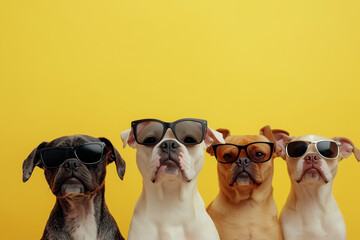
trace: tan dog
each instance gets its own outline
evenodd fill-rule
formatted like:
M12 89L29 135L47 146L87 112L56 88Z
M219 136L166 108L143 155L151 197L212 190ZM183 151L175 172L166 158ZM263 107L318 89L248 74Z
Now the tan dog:
M281 157L286 160L288 171L291 181L291 189L286 203L280 215L280 221L282 228L284 239L291 240L315 239L320 240L346 240L346 229L343 217L337 204L333 196L332 189L333 181L336 175L338 166L338 162L344 158L351 157L352 151L359 162L360 160L360 152L349 139L342 137L336 137L332 139L316 135L309 135L298 137L289 137L288 134L274 132L274 136L277 141L277 145L282 149L281 153Z
M271 130L270 126L266 126L260 130L260 135L234 136L230 136L229 130L225 129L218 129L223 135L226 143L234 144L242 146L240 153L236 148L220 150L215 146L215 153L213 148L206 149L212 156L216 155L218 161L220 160L232 162L227 164L222 163L218 163L218 173L220 192L213 202L208 206L207 210L215 224L222 240L251 239L282 239L282 235L277 216L278 212L273 196L272 177L273 179L273 159L279 155L280 149L276 147L276 143ZM256 142L271 142L272 148L266 147L266 144L261 145L250 144ZM255 162L251 159L260 160L269 160L262 162ZM246 154L244 147L242 147L248 145Z

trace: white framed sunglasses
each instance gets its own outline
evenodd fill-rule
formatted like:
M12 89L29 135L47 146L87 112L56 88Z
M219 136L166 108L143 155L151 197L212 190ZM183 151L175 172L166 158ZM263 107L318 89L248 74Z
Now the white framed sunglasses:
M286 153L288 157L293 158L299 158L303 156L307 151L310 144L314 144L317 151L321 156L327 159L334 159L338 158L340 152L339 147L341 143L336 141L330 140L308 141L303 140L299 140L297 141L293 141L286 144Z

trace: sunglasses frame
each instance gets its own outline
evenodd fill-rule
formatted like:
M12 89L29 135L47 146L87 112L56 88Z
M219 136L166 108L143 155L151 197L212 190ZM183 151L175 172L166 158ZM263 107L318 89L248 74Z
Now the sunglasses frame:
M96 164L102 161L104 155L104 151L106 144L102 142L93 142L89 143L85 143L75 147L52 147L41 149L39 151L41 161L44 167L48 169L52 169L60 167L67 159L67 158L69 155L69 153L73 153L77 160L83 164L87 165L91 165ZM81 147L85 145L95 145L93 144L100 145L102 149L101 152L101 156L98 161L91 163L86 163L81 160L78 156L76 152L77 148ZM66 151L66 158L62 163L57 166L50 167L46 165L43 156L43 152L50 149L65 149Z
M204 139L206 133L207 127L207 121L205 120L193 118L184 118L173 122L166 122L156 119L144 119L133 121L132 120L131 125L134 136L135 139L138 144L148 146L155 145L160 142L163 138L168 128L170 128L172 131L176 139L183 144L188 146L200 144ZM202 127L202 132L201 141L197 143L191 144L182 142L177 136L175 129L176 124L177 124L184 121L192 121L200 123ZM144 122L149 122L147 121L157 122L162 124L163 126L163 131L161 136L157 142L153 143L140 143L137 138L137 133L136 129L137 125Z
M341 143L333 140L323 140L313 141L301 140L297 140L285 144L285 150L286 154L289 158L296 159L300 158L305 155L309 148L310 143L311 144L314 144L317 152L318 153L323 157L327 159L336 159L338 158L340 153L340 148L338 147L342 144ZM317 143L321 142L332 142L336 144L338 149L338 151L336 157L332 158L326 157L322 155L318 149L317 144ZM291 157L288 153L288 144L289 144L295 142L305 142L307 144L307 148L305 152L305 153L298 157Z
M221 144L217 144L212 146L215 156L216 160L220 163L225 164L229 164L233 163L238 160L240 154L242 149L246 150L245 151L245 152L250 160L256 163L263 163L269 161L272 157L274 150L274 143L272 142L253 142L246 145L238 145L229 143ZM258 161L251 158L247 150L248 146L255 144L257 144L258 143L264 143L269 145L270 147L270 154L269 159L268 159L264 161ZM237 147L239 149L238 154L234 160L230 162L224 162L219 160L217 155L216 150L219 146L223 146L221 145L229 145Z

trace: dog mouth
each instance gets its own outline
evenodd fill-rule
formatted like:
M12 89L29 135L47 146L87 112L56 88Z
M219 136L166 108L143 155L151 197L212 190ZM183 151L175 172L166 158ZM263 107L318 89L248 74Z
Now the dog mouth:
M162 158L164 159L160 159L160 163L157 167L153 176L151 180L154 184L157 181L160 175L185 176L184 172L180 165L180 163L178 160L170 158Z
M308 179L315 181L322 179L325 182L323 183L327 183L329 182L322 171L319 169L313 166L313 167L308 168L304 170L301 176L297 181L299 183L306 177Z
M60 192L62 195L77 194L84 194L86 189L85 188L84 184L77 178L75 177L71 177L67 179L61 184Z
M244 170L235 175L234 176L230 185L232 187L235 185L242 186L246 186L254 184L258 185L262 184L255 180L251 174Z

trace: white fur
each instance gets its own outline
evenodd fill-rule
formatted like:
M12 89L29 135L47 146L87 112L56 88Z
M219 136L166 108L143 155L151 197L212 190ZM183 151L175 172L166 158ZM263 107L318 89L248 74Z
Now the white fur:
M82 207L77 204L75 204L69 209L73 209L72 210L69 214L66 219L72 222L75 229L75 230L71 235L74 240L98 240L97 235L97 227L95 218L94 214L95 214L93 203L93 202L92 198L89 203L90 204L89 208L85 207L86 206ZM70 200L69 202L71 204L72 204Z
M302 174L304 161L304 157L297 160L286 157L287 166L291 181L291 189L286 203L280 215L280 222L282 227L283 235L285 240L302 240L306 239L317 240L346 240L346 229L343 217L337 204L333 196L332 190L333 180L336 174L339 159L330 160L320 159L321 169L325 177L328 181L327 183L320 177L304 176L303 181L297 182ZM308 135L293 140L302 140L315 141L328 139L320 136ZM307 153L316 153L314 146L309 146Z
M137 155L136 159L139 170L143 178L143 190L136 204L129 231L128 240L137 240L141 239L154 240L220 240L215 225L206 211L204 203L197 189L197 177L202 167L204 160L204 149L206 145L215 139L223 143L224 141L220 134L214 134L215 131L209 129L208 133L211 137L207 136L206 142L187 148L179 142L181 153L180 167L182 171L177 171L173 174L166 174L165 170L161 168L161 172L157 174L155 184L150 180L154 178L154 173L159 165L158 147L163 141L171 139L177 141L169 128L162 141L153 147L139 145L134 142L131 130L126 131L121 134L124 143L137 148Z

